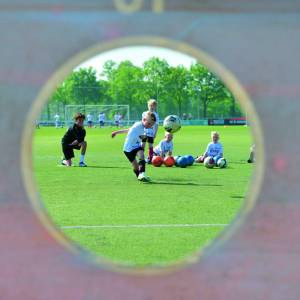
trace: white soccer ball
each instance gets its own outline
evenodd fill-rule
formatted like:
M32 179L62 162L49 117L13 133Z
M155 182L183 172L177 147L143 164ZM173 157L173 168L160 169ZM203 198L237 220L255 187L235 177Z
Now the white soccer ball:
M213 168L215 164L213 157L208 156L208 157L205 158L203 164L204 162L204 166L207 168Z
M227 162L225 158L220 158L217 162L218 167L223 168L225 168L227 166Z
M181 122L179 117L175 115L169 115L164 119L163 126L166 131L172 133L174 133L180 130L181 126Z

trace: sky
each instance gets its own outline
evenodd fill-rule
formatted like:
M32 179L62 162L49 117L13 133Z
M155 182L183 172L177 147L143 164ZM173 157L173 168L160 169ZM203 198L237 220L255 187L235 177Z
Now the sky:
M183 53L172 50L165 48L149 46L132 46L126 47L118 48L102 53L86 61L80 65L75 69L92 67L97 70L97 75L102 72L102 67L104 63L108 60L112 60L118 63L125 60L130 60L134 65L142 67L144 61L145 61L152 57L158 57L161 59L165 59L171 66L175 66L182 65L189 68L191 64L196 62L196 59Z

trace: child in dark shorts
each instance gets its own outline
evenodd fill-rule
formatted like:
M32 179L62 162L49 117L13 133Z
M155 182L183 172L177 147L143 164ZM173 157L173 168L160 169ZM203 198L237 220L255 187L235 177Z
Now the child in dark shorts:
M136 122L131 128L127 129L119 130L112 132L112 137L114 137L118 134L123 133L128 133L124 144L123 149L125 155L132 165L134 173L136 174L138 180L145 182L149 182L150 178L146 176L145 171L145 166L144 149L141 144L141 142L145 135L145 129L150 128L155 124L156 120L155 113L148 111L143 116L142 121ZM137 162L136 156L139 158Z
M67 166L72 166L72 158L74 158L74 150L81 150L81 153L79 165L81 167L85 167L87 166L84 161L87 145L85 140L86 132L83 125L85 119L85 115L81 113L76 113L74 117L74 122L73 126L69 128L65 134L62 139L62 149L64 156L62 161L62 165Z

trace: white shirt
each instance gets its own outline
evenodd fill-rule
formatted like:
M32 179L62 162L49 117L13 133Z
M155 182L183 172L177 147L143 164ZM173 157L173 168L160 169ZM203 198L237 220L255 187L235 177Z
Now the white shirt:
M54 117L55 121L59 121L60 117L57 113Z
M122 115L120 114L115 114L114 117L115 122L116 121L120 121L122 119Z
M98 117L99 117L99 121L105 121L105 114L104 113L100 113Z
M221 144L222 143L216 143L210 142L207 146L205 153L205 155L214 157L217 156L223 156L223 148Z
M130 152L135 149L141 147L141 140L144 136L145 138L145 131L144 133L145 128L140 120L139 122L135 122L131 128L129 130L123 147L123 151Z
M174 151L173 150L173 141L169 141L163 140L154 148L154 152L159 155L163 154L163 157L166 153Z
M87 121L92 121L93 116L90 114L88 114L87 117Z
M159 117L157 112L153 111L154 114L156 118L156 121L153 127L145 129L145 131L146 135L150 137L154 137L154 136L157 131L159 123ZM147 112L146 110L144 113L143 111L142 118L144 118Z

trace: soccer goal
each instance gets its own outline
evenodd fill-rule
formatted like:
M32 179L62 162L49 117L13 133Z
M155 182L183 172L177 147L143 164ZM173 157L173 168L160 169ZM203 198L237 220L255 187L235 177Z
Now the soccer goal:
M90 120L94 126L99 126L100 120L104 116L104 126L107 125L114 126L116 123L116 119L120 118L119 119L119 126L128 126L130 119L130 105L120 105L114 104L116 105L65 105L65 125L70 126L74 122L73 117L75 113L80 112L86 114L86 122ZM115 116L119 113L119 117ZM87 118L88 114L90 116ZM102 114L102 117L99 115Z

